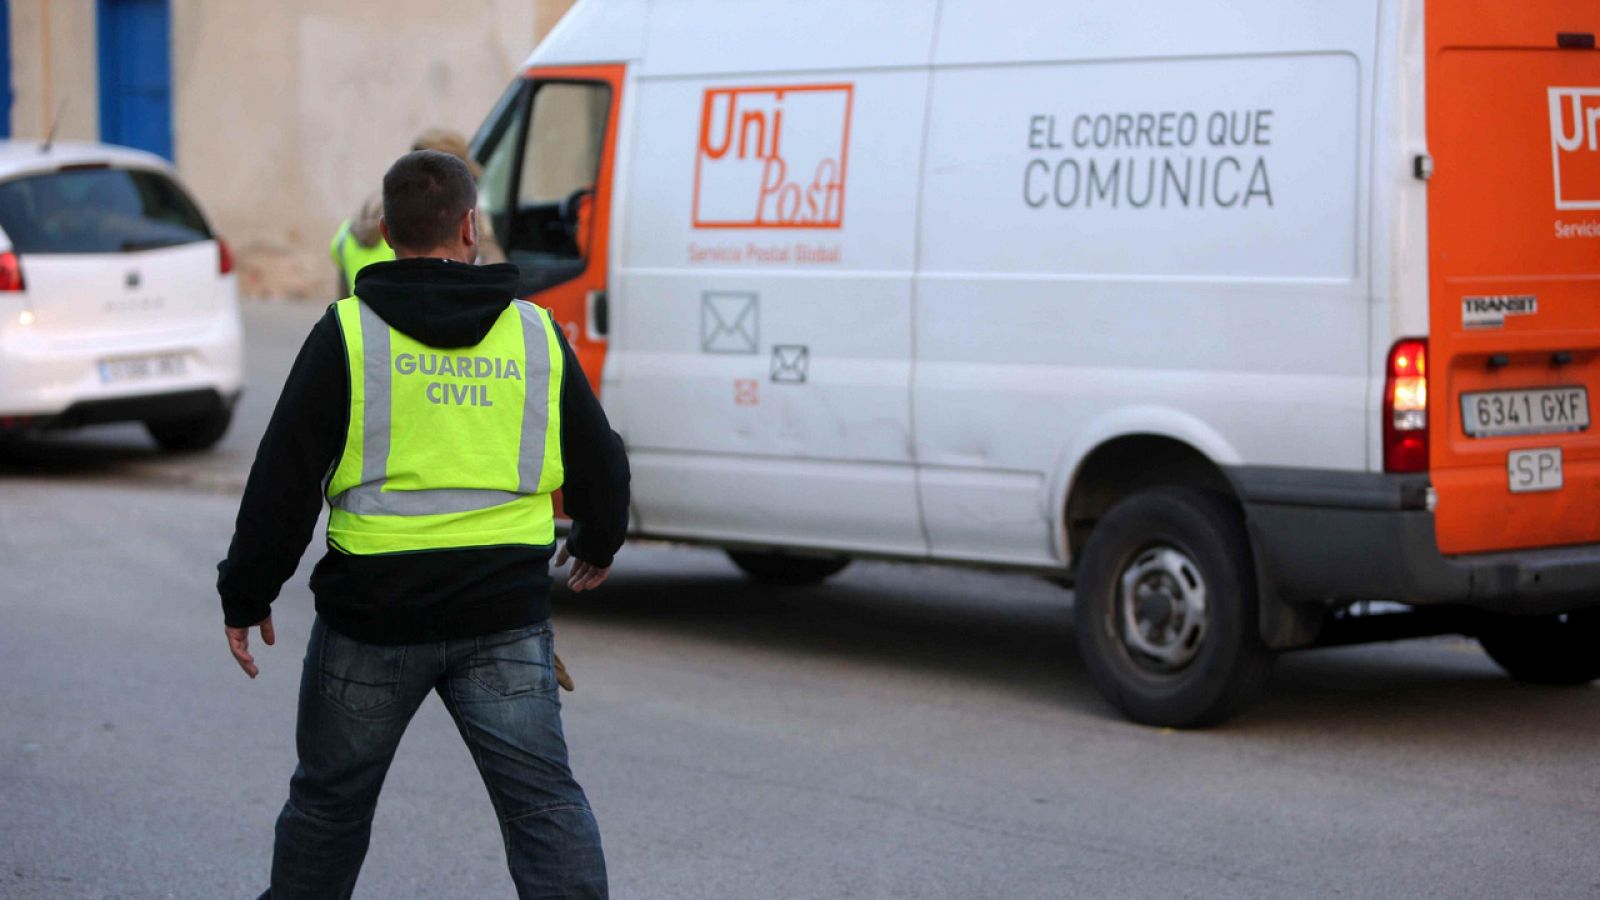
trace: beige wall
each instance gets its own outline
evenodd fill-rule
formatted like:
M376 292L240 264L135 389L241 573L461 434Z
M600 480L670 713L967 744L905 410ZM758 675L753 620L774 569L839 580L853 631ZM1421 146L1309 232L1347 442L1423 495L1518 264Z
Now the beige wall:
M570 5L570 0L368 0L331 4L309 0L282 0L269 4L236 0L173 0L176 155L181 169L221 231L238 249L243 290L253 294L328 296L334 279L325 248L338 223L379 187L384 170L427 126L451 127L470 136L536 42Z
M177 165L220 233L234 245L246 294L328 297L334 276L325 248L335 228L379 185L383 171L428 126L445 126L470 135L538 40L571 4L572 0L348 0L337 4L307 0L172 0L173 134ZM15 136L43 134L45 102L71 96L61 135L92 139L97 136L95 0L12 0Z
M97 48L95 25L95 0L13 0L9 3L13 89L15 97L12 113L12 136L19 139L43 138L59 112L62 117L57 133L60 139L95 140L98 136Z

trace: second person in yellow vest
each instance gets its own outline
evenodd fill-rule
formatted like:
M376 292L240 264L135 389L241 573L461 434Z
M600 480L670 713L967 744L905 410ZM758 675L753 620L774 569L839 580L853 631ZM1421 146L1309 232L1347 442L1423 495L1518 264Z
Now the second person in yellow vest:
M338 297L351 295L357 274L368 265L395 259L395 253L380 232L379 224L382 216L382 197L377 191L365 198L355 214L341 222L329 245L329 255L338 273ZM481 175L481 166L471 158L469 143L460 133L445 128L430 128L418 136L412 147L412 151L431 150L447 153L463 161L476 181ZM491 220L479 210L476 218L479 231L478 262L485 264L505 262L506 257L494 235Z

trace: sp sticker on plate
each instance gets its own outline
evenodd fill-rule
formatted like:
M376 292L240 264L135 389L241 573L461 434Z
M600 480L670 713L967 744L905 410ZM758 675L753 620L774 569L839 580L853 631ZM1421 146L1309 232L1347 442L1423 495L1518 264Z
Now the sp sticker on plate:
M1462 297L1462 324L1464 328L1490 328L1503 326L1507 316L1532 315L1537 314L1537 297L1533 295L1489 295Z
M1511 493L1522 493L1560 490L1563 486L1562 461L1561 447L1510 451L1507 458L1508 486Z

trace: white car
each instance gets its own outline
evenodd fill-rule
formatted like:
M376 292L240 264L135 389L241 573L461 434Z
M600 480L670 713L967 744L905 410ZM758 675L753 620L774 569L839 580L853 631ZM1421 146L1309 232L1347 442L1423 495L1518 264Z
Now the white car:
M140 421L164 449L193 451L214 445L225 433L242 386L241 328L232 256L165 161L142 151L100 144L0 141L0 434L113 422Z

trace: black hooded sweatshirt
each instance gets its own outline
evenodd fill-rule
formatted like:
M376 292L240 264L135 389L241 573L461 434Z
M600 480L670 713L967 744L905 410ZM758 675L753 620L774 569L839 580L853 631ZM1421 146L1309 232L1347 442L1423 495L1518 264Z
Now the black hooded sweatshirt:
M310 332L288 376L249 475L227 558L219 564L218 586L227 625L242 628L265 619L284 582L293 574L313 533L323 502L323 484L343 450L349 415L349 381L342 333L331 307ZM330 545L310 577L318 613L335 629L362 642L394 644L478 636L538 622L549 616L549 562L555 546L505 546L363 556L347 554ZM472 266L438 259L409 259L370 265L358 275L354 293L389 325L431 347L456 348L479 344L514 296L518 273L513 265ZM572 556L597 566L609 566L625 537L629 498L629 469L620 438L613 432L564 335L556 329L566 361L561 389L561 446L564 465L563 509L573 522L567 540Z

